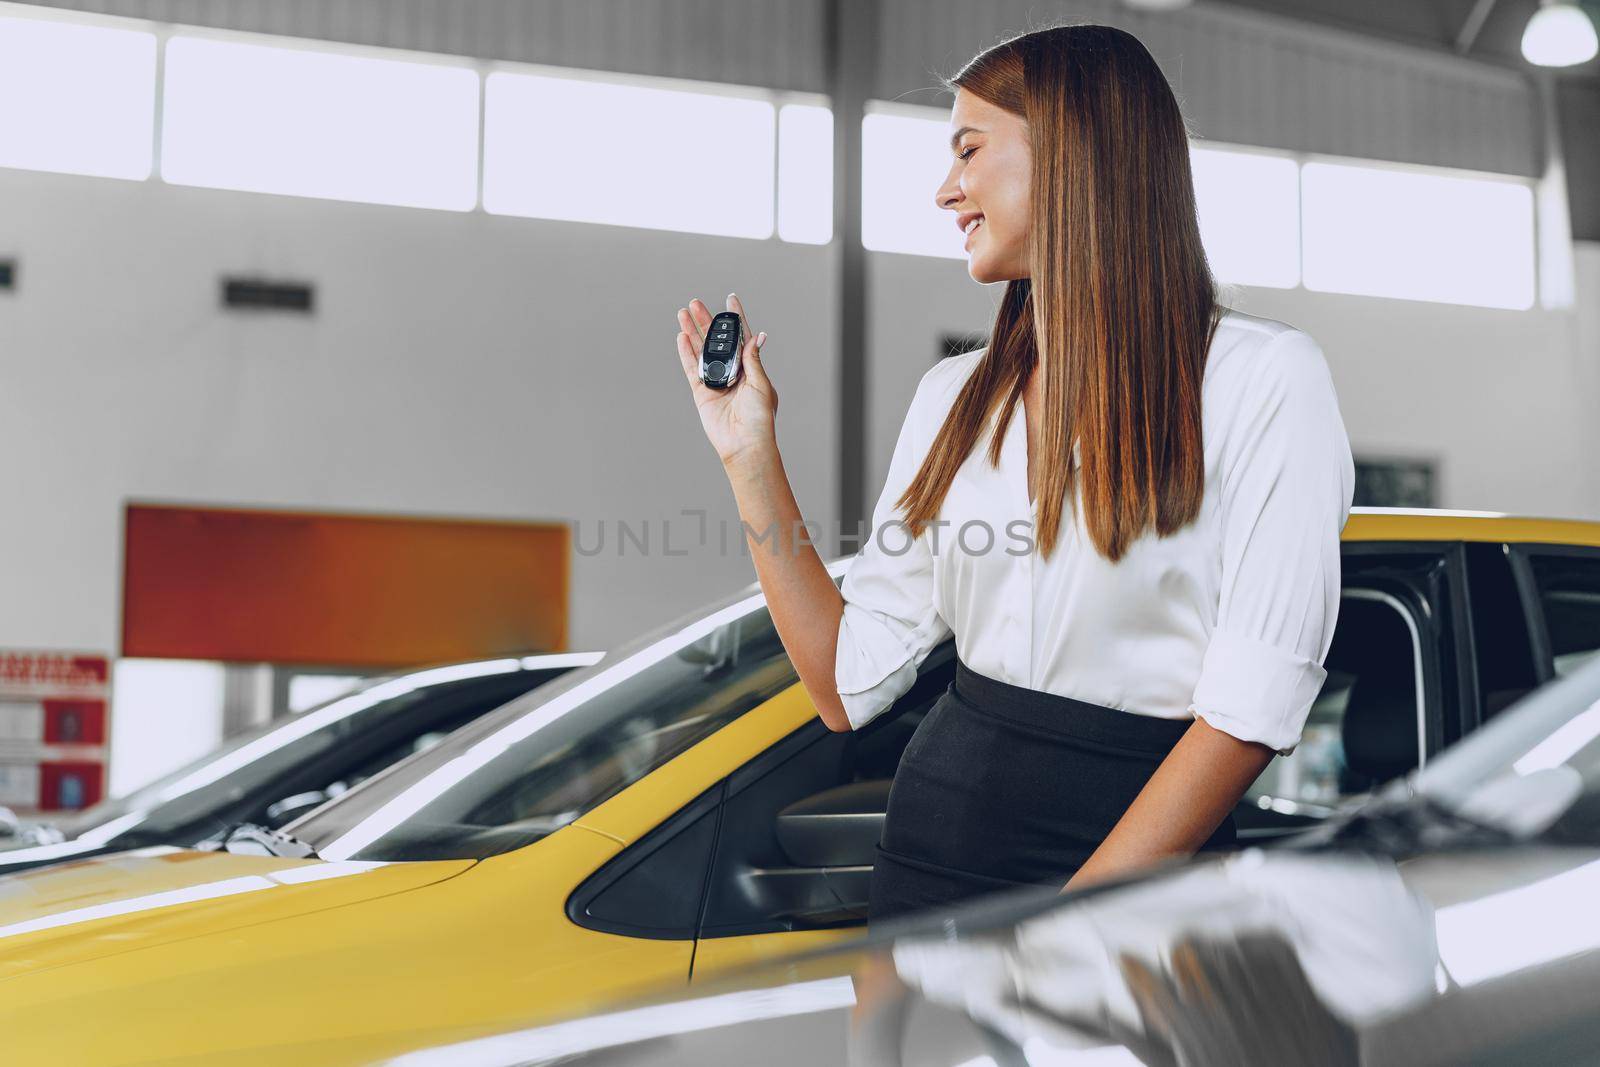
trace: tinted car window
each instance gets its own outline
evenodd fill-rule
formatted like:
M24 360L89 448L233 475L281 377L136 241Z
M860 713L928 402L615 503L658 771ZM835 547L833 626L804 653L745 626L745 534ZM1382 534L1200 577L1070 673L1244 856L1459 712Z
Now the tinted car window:
M1290 756L1276 756L1246 794L1247 801L1278 800L1329 806L1415 768L1418 762L1419 719L1417 641L1407 607L1377 591L1355 588L1344 591L1336 632L1324 665L1328 675L1309 713L1300 744Z
M1579 664L1600 652L1600 554L1594 555L1533 555L1531 562L1550 645L1554 674L1559 677L1572 673Z
M816 721L729 778L701 931L703 937L719 937L852 924L866 919L870 872L892 781L902 755L918 725L954 679L957 659L953 641L937 646L920 665L918 680L893 706L859 730L834 733Z
M1513 571L1507 547L1499 543L1472 543L1464 546L1470 581L1471 634L1482 705L1482 720L1487 721L1537 687L1542 679L1530 631L1530 624Z

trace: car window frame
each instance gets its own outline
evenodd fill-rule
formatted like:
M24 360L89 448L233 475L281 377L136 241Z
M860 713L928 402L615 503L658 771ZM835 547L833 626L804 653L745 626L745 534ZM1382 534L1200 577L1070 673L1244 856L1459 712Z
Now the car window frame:
M1556 678L1553 648L1533 560L1540 556L1579 559L1593 563L1600 571L1600 547L1549 542L1518 542L1505 545L1532 646L1535 672L1541 686Z
M1445 587L1436 594L1411 575L1383 576L1384 580L1400 583L1415 603L1406 603L1407 626L1415 625L1422 650L1416 668L1422 673L1423 699L1419 704L1419 766L1476 725L1475 710L1477 705L1476 662L1471 639L1470 611L1466 598L1466 571L1460 542L1443 541L1362 541L1344 543L1341 579L1341 596L1371 583L1352 579L1352 572L1362 573L1361 563L1386 556L1436 563ZM1455 670L1447 673L1445 651L1449 651ZM1450 714L1452 692L1455 696L1455 715ZM1448 639L1442 631L1448 621Z

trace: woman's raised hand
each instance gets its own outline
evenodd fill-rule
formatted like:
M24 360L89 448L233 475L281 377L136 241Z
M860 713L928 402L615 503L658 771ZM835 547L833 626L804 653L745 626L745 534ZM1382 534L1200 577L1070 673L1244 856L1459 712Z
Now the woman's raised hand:
M697 298L678 310L677 348L705 433L724 465L775 443L774 419L778 403L777 395L761 364L760 352L767 335L753 333L736 294L729 294L725 309L739 314L744 338L738 374L732 386L717 390L703 384L699 372L699 357L714 314Z

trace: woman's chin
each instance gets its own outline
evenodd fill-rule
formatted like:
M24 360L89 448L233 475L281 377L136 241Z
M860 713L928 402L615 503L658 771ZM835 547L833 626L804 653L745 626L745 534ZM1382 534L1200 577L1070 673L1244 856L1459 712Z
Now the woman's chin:
M973 254L969 259L969 276L975 281L981 284L990 284L995 282L1012 280L1019 275L993 267L988 258Z

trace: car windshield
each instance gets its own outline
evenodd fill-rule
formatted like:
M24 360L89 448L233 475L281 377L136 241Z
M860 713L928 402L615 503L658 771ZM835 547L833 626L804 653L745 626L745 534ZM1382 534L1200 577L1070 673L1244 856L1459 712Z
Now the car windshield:
M443 743L371 779L285 829L326 859L399 860L487 857L529 844L561 828L729 723L797 682L797 676L754 584L710 610L682 618L605 657L591 668L577 670L455 732ZM848 560L838 560L828 566L837 583Z
M95 838L132 848L148 841L162 841L173 828L182 827L269 782L382 719L440 692L442 687L465 684L474 679L514 672L523 666L518 658L502 658L383 677L353 692L326 702L285 720L276 720L230 740L225 746L129 794L86 809L62 828L70 837Z

